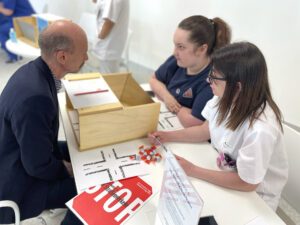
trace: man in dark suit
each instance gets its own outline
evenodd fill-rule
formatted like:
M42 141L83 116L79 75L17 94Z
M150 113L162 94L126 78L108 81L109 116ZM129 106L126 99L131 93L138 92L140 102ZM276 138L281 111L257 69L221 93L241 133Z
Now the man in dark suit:
M45 209L64 208L67 201L76 195L76 190L70 162L66 146L57 141L59 125L57 90L55 84L55 79L62 79L65 74L78 71L87 59L87 37L83 30L77 25L69 21L57 21L44 30L38 39L41 50L41 56L18 69L9 80L0 97L0 200L14 200L20 208L21 220L37 216ZM6 208L0 208L0 223L11 223L14 219L12 211ZM75 224L79 222L68 212L62 224Z

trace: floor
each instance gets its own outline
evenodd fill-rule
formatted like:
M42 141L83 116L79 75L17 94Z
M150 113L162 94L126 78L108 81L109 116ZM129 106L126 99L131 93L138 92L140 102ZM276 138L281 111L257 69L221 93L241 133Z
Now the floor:
M12 64L7 64L5 63L6 57L3 51L0 50L0 92L1 94L2 90L10 77L19 67L28 62L28 60L23 59L22 61ZM286 224L291 225L300 225L300 214L288 205L284 200L280 202L280 207L277 211L278 215L284 220ZM130 71L133 71L132 75L138 83L147 83L151 75L152 73L153 75L153 70L144 67L134 63L130 63L128 66ZM59 135L60 139L64 139L64 134L61 128L60 130L60 134ZM92 68L84 69L88 72L93 70Z
M18 68L25 63L26 63L26 60L23 60L19 62L12 64L7 64L5 63L6 59L6 56L2 50L0 50L0 92L2 92L2 90L10 77L16 70Z

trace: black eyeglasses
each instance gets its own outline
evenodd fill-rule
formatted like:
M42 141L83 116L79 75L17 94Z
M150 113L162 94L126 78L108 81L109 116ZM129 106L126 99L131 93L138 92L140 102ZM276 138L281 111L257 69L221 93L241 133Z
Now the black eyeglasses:
M207 82L211 84L216 82L215 81L215 80L226 81L226 78L224 77L217 77L213 75L213 70L212 68L207 78Z

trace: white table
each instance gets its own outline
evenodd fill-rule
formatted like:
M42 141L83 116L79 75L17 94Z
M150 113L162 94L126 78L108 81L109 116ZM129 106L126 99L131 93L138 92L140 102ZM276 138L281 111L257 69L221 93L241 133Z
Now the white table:
M214 216L219 225L242 225L246 224L258 216L271 225L283 225L285 224L266 204L255 192L242 192L226 189L191 177L192 183L204 201L204 207L201 216L213 215ZM217 169L216 160L217 152L208 144L201 144L173 143L168 145L168 148L172 150L175 154L182 156L196 164L208 168ZM156 209L158 202L159 194L156 194L154 197L131 218L130 218L126 224L131 225L154 225ZM65 105L66 105L64 93L58 94L61 115L70 153L71 159L80 155L77 144L67 113ZM153 185L160 187L163 174L163 162L162 162L155 165L149 176ZM76 183L81 182L76 175L76 168L73 168Z
M17 42L12 42L10 39L6 41L6 46L9 51L19 56L30 59L34 59L40 56L40 49L38 48L36 48L18 39Z

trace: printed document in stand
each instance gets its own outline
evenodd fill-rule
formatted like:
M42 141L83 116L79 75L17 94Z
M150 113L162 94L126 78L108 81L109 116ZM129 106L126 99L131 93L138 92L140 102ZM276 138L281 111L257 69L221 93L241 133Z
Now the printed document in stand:
M192 185L187 176L177 161L177 160L170 150L166 154L165 162L165 166L163 180L159 200L157 212L156 217L156 225L197 225L198 223L203 206L203 201L195 189Z

